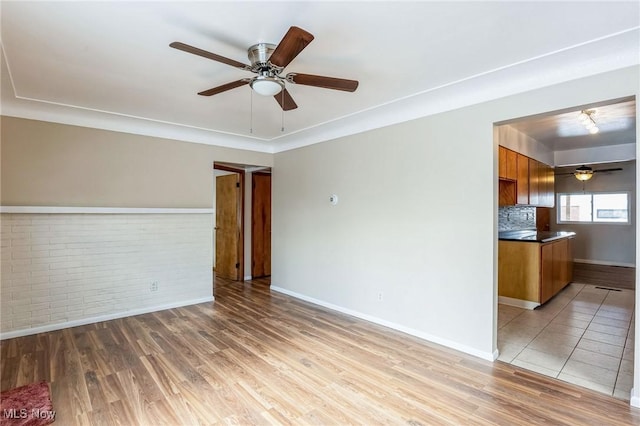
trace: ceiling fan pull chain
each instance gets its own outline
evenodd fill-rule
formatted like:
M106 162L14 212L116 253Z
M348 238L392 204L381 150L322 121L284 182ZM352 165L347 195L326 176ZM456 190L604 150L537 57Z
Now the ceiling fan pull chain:
M284 124L284 107L281 110L281 132L284 132L285 129ZM284 98L284 94L285 90L283 88L282 92L281 90L282 102L283 107L285 104Z
M254 133L253 132L253 90L250 90L250 134Z

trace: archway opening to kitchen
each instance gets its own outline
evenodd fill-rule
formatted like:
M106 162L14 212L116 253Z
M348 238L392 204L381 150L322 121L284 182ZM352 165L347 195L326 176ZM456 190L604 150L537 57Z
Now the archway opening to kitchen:
M499 171L498 244L498 320L497 340L499 360L623 399L628 401L633 383L635 289L636 225L631 214L636 210L636 103L635 96L584 105L496 124L495 133L498 140Z

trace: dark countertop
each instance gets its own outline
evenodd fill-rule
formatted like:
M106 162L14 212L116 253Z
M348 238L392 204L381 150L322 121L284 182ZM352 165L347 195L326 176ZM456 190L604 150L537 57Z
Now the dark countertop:
M564 238L574 237L577 233L569 231L559 231L555 232L547 231L525 230L518 230L514 231L499 231L499 240L514 241L533 242L544 243Z

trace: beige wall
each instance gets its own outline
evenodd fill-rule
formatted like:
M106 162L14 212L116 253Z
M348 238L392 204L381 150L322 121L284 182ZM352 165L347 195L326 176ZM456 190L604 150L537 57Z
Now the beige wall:
M0 204L6 206L65 206L112 207L212 208L213 200L213 160L246 164L271 166L273 159L271 154L253 152L137 135L2 116L1 121L1 181Z
M577 233L574 245L574 256L577 261L609 264L635 267L636 222L632 216L629 224L587 223L557 224L557 199L556 205L551 214L551 230L560 230L573 231ZM632 215L636 210L636 160L624 162L591 165L595 170L621 167L622 171L611 173L599 173L592 179L584 184L570 175L555 178L555 193L607 192L628 191L630 195L630 211ZM576 167L557 168L556 173L572 172Z
M494 123L601 101L640 94L638 66L568 82L307 147L276 154L273 175L272 288L398 329L488 359L497 356L497 231L498 209L497 142L493 135ZM339 196L338 206L328 203L331 193Z

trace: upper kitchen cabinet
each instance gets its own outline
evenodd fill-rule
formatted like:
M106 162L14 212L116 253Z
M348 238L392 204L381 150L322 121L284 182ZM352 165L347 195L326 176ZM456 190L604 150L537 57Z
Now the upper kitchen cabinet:
M517 187L517 153L501 146L499 146L499 206L509 206L516 205Z
M554 173L553 168L541 162L531 159L529 161L529 189L530 193L529 198L529 204L538 207L553 207L555 198L554 189Z
M541 162L506 148L499 146L499 172L500 184L499 205L523 205L541 207L554 207L554 177L553 168Z
M539 174L541 177L542 186L540 191L541 195L540 202L540 207L553 207L555 203L556 199L555 186L555 173L552 167L548 166L545 164L539 163L543 166L541 170L539 170Z
M529 158L521 154L517 154L517 167L518 171L517 176L517 204L524 205L530 204L530 194L529 187L530 189L529 168L530 170Z
M518 154L512 150L499 146L499 179L517 180L517 158Z
M553 207L555 198L554 191L554 175L553 168L543 163L531 158L518 154L518 165L527 170L527 172L522 171L518 173L518 192L517 203L521 205L527 205L539 207Z

